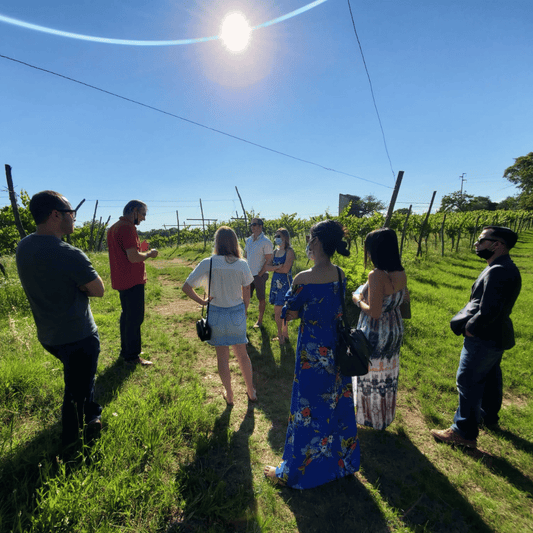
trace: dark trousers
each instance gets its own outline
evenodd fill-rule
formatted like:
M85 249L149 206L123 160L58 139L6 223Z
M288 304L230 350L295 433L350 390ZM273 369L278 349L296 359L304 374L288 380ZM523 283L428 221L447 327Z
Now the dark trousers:
M64 380L65 386L62 410L62 444L67 445L77 440L79 431L83 424L99 419L102 410L101 406L93 401L95 377L100 349L100 344L98 332L86 338L72 343L52 346L43 344L44 348L62 362L64 370Z
M138 358L141 352L141 326L144 320L145 300L145 284L140 284L134 286L127 290L119 291L122 310L120 318L121 350L120 355L127 361L134 360Z
M455 413L454 422L451 427L462 437L469 440L475 440L479 434L478 425L483 417L485 423L490 424L498 423L499 417L498 413L501 407L503 394L502 387L502 374L500 364L502 359L503 351L495 346L494 342L480 339L476 337L465 337L457 375L457 387L459 394L459 405Z

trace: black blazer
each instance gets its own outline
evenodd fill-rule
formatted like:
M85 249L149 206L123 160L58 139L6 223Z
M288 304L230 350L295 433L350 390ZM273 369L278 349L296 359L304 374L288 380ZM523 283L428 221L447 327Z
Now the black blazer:
M450 322L451 329L457 335L464 335L466 329L474 336L484 340L493 340L498 348L505 350L513 347L515 343L513 326L510 316L512 309L521 289L521 274L509 255L504 255L499 257L483 270L472 287L470 301Z

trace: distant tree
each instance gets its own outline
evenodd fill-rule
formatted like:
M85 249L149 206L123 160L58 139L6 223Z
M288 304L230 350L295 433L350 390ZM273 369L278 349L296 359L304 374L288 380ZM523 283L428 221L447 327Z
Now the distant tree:
M519 202L519 195L515 196L510 196L501 201L498 205L497 209L502 210L516 210L520 209Z
M407 215L409 212L409 208L400 208L396 210L393 212L402 215Z
M456 191L442 197L439 211L444 212L464 212L478 210L486 210L493 211L497 209L498 205L496 202L492 202L489 197L477 196L464 193L460 191Z
M446 195L444 195L441 200L441 205L438 211L445 212L450 212L457 211L461 212L469 210L466 208L470 202L474 199L475 196L464 193L460 191L456 191Z
M372 195L368 195L362 198L354 196L352 200L349 214L353 215L360 218L373 215L374 213L385 209L385 204Z
M502 176L518 187L521 191L519 198L519 207L522 209L533 210L533 152L531 152L525 156L522 156L515 159L515 164L507 168Z

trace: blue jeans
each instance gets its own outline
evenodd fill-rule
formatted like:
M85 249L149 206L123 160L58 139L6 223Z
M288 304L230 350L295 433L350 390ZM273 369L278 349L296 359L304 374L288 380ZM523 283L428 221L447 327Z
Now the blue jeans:
M78 430L86 423L99 419L102 409L100 405L93 401L95 377L100 349L100 340L97 332L87 338L71 343L52 346L43 344L44 348L62 362L64 369L64 380L65 386L62 410L62 441L65 446L76 441L78 437Z
M454 422L451 427L456 432L464 439L475 440L479 434L478 425L482 417L485 423L490 424L497 423L499 419L498 415L502 402L502 376L500 364L504 350L497 348L492 341L484 340L474 337L465 337L457 375L457 387L459 395L459 404L454 417Z
M138 284L126 290L119 291L120 299L122 310L120 318L121 350L120 354L127 362L138 358L141 352L141 326L144 320L145 302L145 284Z

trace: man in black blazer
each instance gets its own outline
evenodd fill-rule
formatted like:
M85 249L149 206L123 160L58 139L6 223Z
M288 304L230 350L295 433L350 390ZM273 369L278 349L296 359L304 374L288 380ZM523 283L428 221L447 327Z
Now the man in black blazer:
M450 322L451 328L456 335L464 335L464 342L457 374L457 387L459 394L459 403L452 426L445 430L431 430L431 434L438 440L450 444L457 444L474 448L479 431L478 426L482 418L486 426L497 425L499 418L498 414L502 403L502 375L500 364L504 350L512 348L515 343L513 326L510 315L521 288L521 274L509 255L509 251L516 244L517 234L509 228L490 226L484 228L475 244L476 254L487 261L488 266L482 272L472 287L470 301Z

